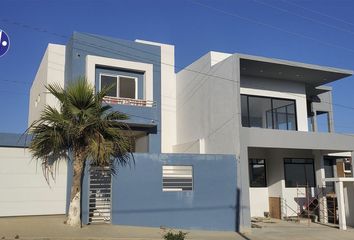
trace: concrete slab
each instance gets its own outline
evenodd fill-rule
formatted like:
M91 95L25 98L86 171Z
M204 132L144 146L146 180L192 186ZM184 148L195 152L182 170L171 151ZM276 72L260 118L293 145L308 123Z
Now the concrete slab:
M333 226L318 224L320 223L312 223L302 222L298 223L292 222L288 222L275 219L271 219L271 221L265 222L257 222L257 225L261 227L253 229L251 234L247 236L249 239L256 240L282 240L286 239L307 240L316 240L333 239L350 240L354 239L354 228L349 228L345 231L339 230L337 226L331 225Z

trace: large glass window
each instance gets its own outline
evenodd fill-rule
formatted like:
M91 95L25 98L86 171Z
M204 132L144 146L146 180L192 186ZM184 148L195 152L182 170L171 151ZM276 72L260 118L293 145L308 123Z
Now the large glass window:
M306 186L311 187L315 187L314 159L296 158L285 158L284 160L285 182L286 187L304 187Z
M101 74L100 77L100 86L102 90L105 87L111 87L109 91L107 92L107 96L113 97L128 98L136 99L137 97L137 79L138 78L115 75L109 75Z
M249 169L250 183L250 187L265 187L267 186L266 179L266 171L265 160L263 159L249 159Z
M245 95L241 95L241 104L242 122L242 126L247 127L255 127L276 129L289 130L297 130L296 109L294 100L280 99L265 97L253 96Z

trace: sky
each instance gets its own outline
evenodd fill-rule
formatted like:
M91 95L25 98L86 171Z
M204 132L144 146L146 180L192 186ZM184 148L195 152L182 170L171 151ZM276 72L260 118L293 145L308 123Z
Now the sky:
M354 70L354 0L309 0L305 1L295 0L145 0L62 0L58 1L46 0L2 0L0 10L0 28L10 36L10 47L8 52L0 58L0 132L23 133L27 126L29 91L48 43L66 44L70 35L75 31L97 34L129 40L142 39L175 45L176 71L180 70L209 51L217 51L231 53L242 53L283 59ZM354 133L354 77L349 77L329 85L334 87L333 95L335 131L346 133Z

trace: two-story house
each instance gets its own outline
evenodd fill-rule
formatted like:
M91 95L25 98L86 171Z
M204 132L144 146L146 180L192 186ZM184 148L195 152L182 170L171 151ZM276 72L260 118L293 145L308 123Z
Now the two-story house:
M57 83L64 87L82 76L99 91L103 86L114 85L104 101L115 109L127 114L133 134L132 142L136 164L130 168L121 168L116 176L112 177L108 171L99 173L94 169L87 168L83 182L82 203L82 221L87 224L102 222L142 226L160 226L241 231L251 228L251 217L271 216L277 218L297 217L317 202L317 210L310 214L317 214L322 222L329 221L328 196L329 192L342 193L338 195L340 225L354 225L352 207L349 203L354 201L353 185L338 178L351 175L351 159L354 148L354 136L338 134L334 132L331 88L323 85L352 75L352 71L247 55L210 52L175 74L174 46L140 40L129 41L89 34L75 33L66 45L49 44L41 63L31 89L29 107L29 125L38 118L45 105L58 106L56 100L45 89L46 84ZM43 190L35 192L28 192L27 199L34 199L29 211L18 211L15 215L54 214L46 200L38 203L34 200L49 195L49 191ZM59 176L59 182L67 184L67 188L52 188L56 195L69 195L71 181L70 160L67 169L64 164L65 173ZM62 200L56 203L56 214L65 212L69 201ZM319 132L318 118L327 120L328 133ZM13 167L10 163L5 163L1 168ZM6 216L11 216L13 211L6 211ZM1 191L8 190L0 184ZM337 178L335 185L330 179Z
M340 176L337 166L343 166L343 159L350 160L354 147L353 136L334 133L333 113L331 88L323 85L352 75L353 71L241 54L228 54L216 52L209 52L177 74L177 102L176 106L177 126L177 143L174 150L195 153L224 153L236 155L238 162L238 174L237 182L240 193L241 222L246 225L251 217L262 217L266 214L276 218L297 217L316 204L317 214L323 222L329 221L330 212L334 213L327 208L327 195L333 187L329 181L326 188L325 179ZM318 117L327 120L327 132L318 132ZM353 201L352 183L348 183L345 196L348 202ZM346 213L348 223L353 224L353 216L348 217L352 211L347 208ZM347 172L351 172L351 164L347 161ZM342 210L343 218L338 220L345 224L344 214Z

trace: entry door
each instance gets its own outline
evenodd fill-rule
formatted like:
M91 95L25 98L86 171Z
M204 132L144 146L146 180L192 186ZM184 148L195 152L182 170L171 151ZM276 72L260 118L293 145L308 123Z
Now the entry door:
M280 197L269 197L269 205L270 217L273 218L277 219L281 219L281 202Z

